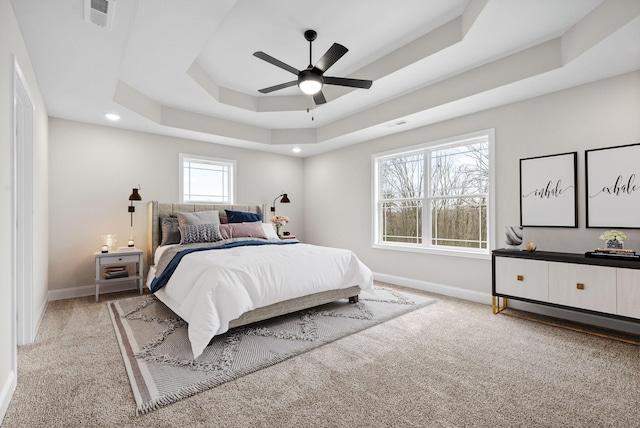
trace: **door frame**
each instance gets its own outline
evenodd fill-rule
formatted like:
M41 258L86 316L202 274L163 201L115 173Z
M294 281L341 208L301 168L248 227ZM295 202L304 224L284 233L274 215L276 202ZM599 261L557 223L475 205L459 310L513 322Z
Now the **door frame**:
M13 278L14 308L13 319L17 321L14 333L15 347L14 363L17 368L17 345L33 343L34 337L34 299L33 295L34 265L34 193L35 171L34 165L35 107L32 96L23 73L15 57L14 58L13 148L13 187L12 191L13 207L13 219L12 223L13 235Z

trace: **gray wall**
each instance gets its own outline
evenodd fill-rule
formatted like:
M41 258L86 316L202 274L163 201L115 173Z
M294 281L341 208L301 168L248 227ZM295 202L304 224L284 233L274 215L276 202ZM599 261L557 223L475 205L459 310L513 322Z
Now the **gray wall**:
M133 187L140 185L143 201L137 202L134 220L134 240L138 248L146 249L147 202L153 200L165 202L178 202L179 152L237 160L236 204L266 204L268 208L282 191L288 192L291 204L277 204L278 214L288 215L291 221L285 229L304 239L304 225L302 211L304 205L302 159L219 145L51 118L49 126L50 150L50 198L52 202L49 214L50 234L49 250L51 255L49 274L49 291L81 287L75 294L85 294L94 281L94 252L100 249L101 235L111 233L118 234L118 246L125 246L130 232L130 216L127 210L129 196Z
M306 159L304 167L306 204L304 209L307 240L319 244L351 248L375 273L407 278L421 282L457 287L475 292L491 293L491 261L376 249L372 249L372 187L371 154L455 136L495 127L496 218L497 248L504 247L503 226L519 224L519 158L578 151L578 191L579 229L524 228L524 240L536 242L539 250L582 253L603 245L598 238L603 229L586 229L585 224L584 179L584 150L640 142L640 73L636 72L443 122ZM627 248L640 250L640 230L628 230Z

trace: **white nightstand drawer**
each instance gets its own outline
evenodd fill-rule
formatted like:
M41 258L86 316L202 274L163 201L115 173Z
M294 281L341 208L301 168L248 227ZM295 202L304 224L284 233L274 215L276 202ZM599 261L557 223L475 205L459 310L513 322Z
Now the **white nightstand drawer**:
M109 257L100 257L100 265L120 264L125 263L136 263L139 259L139 255L121 255L119 256L111 253Z

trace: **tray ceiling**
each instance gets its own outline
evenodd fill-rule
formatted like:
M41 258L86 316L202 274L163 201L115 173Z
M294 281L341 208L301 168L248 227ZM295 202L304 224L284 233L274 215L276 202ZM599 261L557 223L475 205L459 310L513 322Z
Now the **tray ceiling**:
M204 0L111 0L109 27L103 28L85 20L82 0L12 0L49 115L54 117L292 155L293 146L303 149L296 156L310 155L640 69L640 2L631 0L401 0L300 1ZM293 79L292 75L251 55L261 50L301 70L308 65L308 43L302 35L309 28L319 32L314 45L314 63L335 41L350 49L326 74L374 80L371 90L324 87L327 104L317 107L295 87L264 95L257 90ZM117 112L122 120L112 123L103 118L106 112Z

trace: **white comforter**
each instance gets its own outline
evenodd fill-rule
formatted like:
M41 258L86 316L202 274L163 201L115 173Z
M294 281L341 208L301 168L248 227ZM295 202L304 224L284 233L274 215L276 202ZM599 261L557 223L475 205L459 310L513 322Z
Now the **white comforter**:
M155 295L188 323L188 332L194 358L198 357L214 336L226 332L231 321L248 311L282 301L328 290L346 288L357 284L363 290L372 290L373 274L351 251L299 243L298 244L253 246L194 252L185 256L164 288L157 291Z

